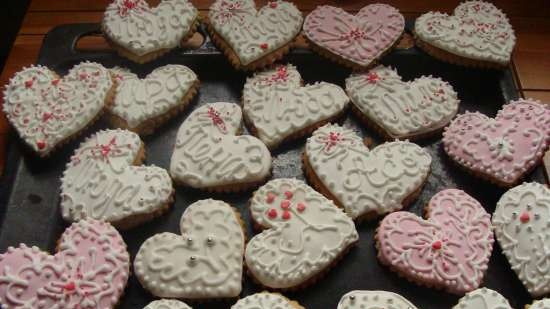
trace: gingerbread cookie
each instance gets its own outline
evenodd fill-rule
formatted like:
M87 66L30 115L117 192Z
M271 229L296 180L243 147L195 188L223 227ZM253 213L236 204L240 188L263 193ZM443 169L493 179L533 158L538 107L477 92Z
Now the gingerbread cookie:
M232 309L304 309L298 302L289 300L289 299L278 293L262 292L250 295L241 299L230 308Z
M513 309L509 303L507 299L497 292L486 288L481 288L468 293L463 297L459 301L457 305L452 308L454 309Z
M370 66L395 46L404 31L405 23L403 15L394 7L384 4L371 4L364 7L355 15L350 14L340 8L325 5L319 6L306 17L303 28L306 37L315 51L328 58L353 68L364 69Z
M450 84L438 78L430 76L423 76L412 81L408 82L403 81L396 70L381 65L367 72L352 74L346 81L346 90L353 104L353 109L360 119L369 126L374 128L384 136L386 140L419 138L433 135L447 125L456 114L458 110L459 100L456 93Z
M378 309L382 308L401 309L418 309L412 303L402 296L395 293L384 291L377 291L355 290L344 295L338 303L337 309Z
M104 107L110 103L114 88L114 83L108 70L98 63L84 62L74 66L62 79L54 72L43 66L33 66L25 68L14 75L6 87L4 93L3 109L8 120L25 143L41 157L48 156L54 149L76 136L100 116Z
M353 131L337 125L328 124L315 131L306 144L304 155L304 167L307 178L318 190L345 210L348 215L355 219L368 219L400 209L412 202L421 189L429 174L430 170L431 158L427 151L415 144L405 141L397 141L380 145L370 151L360 138Z
M246 81L243 92L243 109L246 122L251 127L251 131L271 149L275 148L281 143L308 134L321 125L338 117L343 113L349 100L342 88L333 84L322 82L302 87L301 77L295 66L289 64L285 66L280 66L257 73Z
M240 216L236 210L224 202L210 199L198 201L187 207L181 218L180 225L180 235L166 232L155 235L146 240L139 249L134 262L135 273L142 286L157 297L188 299L209 299L232 298L240 295L242 284L243 257L245 242L245 237Z
M522 99L503 106L495 118L490 118L478 112L467 112L455 118L443 133L443 143L445 151L455 162L475 175L505 187L510 187L516 184L528 173L538 165L550 143L550 106L531 100Z
M426 219L419 217L415 214L402 211L389 214L381 222L377 230L375 237L379 261L404 277L418 284L445 290L451 293L460 295L478 288L482 281L491 255L494 241L490 217L481 204L463 191L455 189L446 189L436 194L430 201L426 209Z
M247 245L245 255L245 262L252 277L263 286L273 289L285 290L301 288L315 282L339 260L358 240L358 235L353 222L344 212L323 196L301 181L296 179L283 178L270 181L255 192L250 202L250 210L252 219L255 225L264 230L252 238Z
M215 191L241 191L258 185L266 180L270 176L271 168L271 155L264 143L252 136L247 135L235 136L241 129L242 115L241 108L236 104L219 102L206 104L193 111L183 123L178 132L174 152L171 159L170 168L170 173L176 182L190 187Z
M23 243L17 248L9 247L6 252L0 255L1 278L0 283L0 306L5 309L18 309L31 308L36 309L59 308L90 308L113 309L117 304L124 291L129 275L129 256L123 238L113 227L106 223L90 219L86 219L72 225L66 229L58 243L58 250L56 254L50 255L36 247L28 247Z
M271 1L257 12L254 0L216 0L210 8L208 18L208 29L213 42L222 49L233 66L238 69L247 70L256 70L271 64L288 53L291 44L295 38L301 31L303 20L302 14L293 3L279 0Z
M145 307L144 309L192 309L192 308L183 302L177 300L165 299L160 299L162 300L157 300L152 302Z

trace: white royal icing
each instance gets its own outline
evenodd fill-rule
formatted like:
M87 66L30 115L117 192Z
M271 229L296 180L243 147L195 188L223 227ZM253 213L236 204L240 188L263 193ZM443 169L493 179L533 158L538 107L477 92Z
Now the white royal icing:
M103 30L109 39L134 54L140 56L165 49L171 49L177 47L182 39L187 36L198 16L198 11L188 0L162 0L155 8L150 8L146 0L114 0L108 6L105 12L102 24Z
M346 79L346 90L355 106L368 118L384 129L388 135L394 138L403 138L438 130L445 126L455 115L458 109L459 101L456 93L450 84L440 79L429 76L423 76L412 81L408 82L403 81L396 70L381 65L365 73L355 73Z
M209 9L209 21L215 31L232 49L239 58L241 64L247 65L263 57L288 44L298 35L302 28L303 16L293 3L284 1L273 1L257 11L253 0L216 0Z
M96 219L115 223L132 216L150 214L166 206L170 202L173 191L172 182L166 170L155 166L133 166L142 146L142 142L137 134L126 130L103 130L86 139L75 152L67 166L62 179L60 208L64 219L70 221L77 221L88 217Z
M531 309L550 309L550 299L544 299L536 301L528 308Z
M497 292L487 288L481 288L468 293L463 297L459 300L458 304L453 307L453 309L513 309L509 303L507 299Z
M300 180L283 178L270 181L255 192L250 203L251 215L255 223L266 229L251 239L246 247L245 258L247 268L251 273L261 284L270 288L281 289L286 289L299 286L324 271L341 256L358 240L358 235L353 222L340 208Z
M289 300L285 297L279 294L275 293L262 292L250 295L241 299L229 309L299 309L294 305L292 305Z
M233 184L240 184L258 182L269 176L271 167L271 155L265 144L256 138L248 135L234 136L241 130L242 115L241 108L236 104L219 102L206 104L194 110L181 126L178 132L174 152L171 159L170 173L177 182L196 188L205 188Z
M47 156L56 146L85 128L95 119L103 109L113 84L109 71L99 64L90 62L83 62L73 67L61 80L54 72L43 66L31 66L15 74L5 89L3 108L7 118L14 127L19 135L26 143L30 147L41 156Z
M247 118L257 130L257 136L272 149L292 134L329 118L336 116L344 110L349 100L342 88L333 84L323 82L301 87L301 77L295 66L289 64L285 66L280 66L257 73L246 81L243 92L244 112Z
M118 82L114 102L109 108L110 112L114 115L124 120L127 124L130 130L135 129L145 122L153 119L166 113L182 104L183 99L198 81L196 74L186 66L180 65L173 64L160 67L154 70L143 79L139 79L137 75L126 69L116 67L111 70Z
M243 256L245 237L238 217L234 209L224 202L210 199L198 201L187 207L181 218L180 225L181 235L166 232L155 235L146 240L139 249L134 262L135 273L142 285L155 296L173 298L192 299L229 298L238 296L241 291L243 263Z
M395 293L383 291L354 290L344 295L338 304L337 309L403 309L418 309L412 303L402 296Z
M382 144L371 150L366 147L361 138L352 131L337 125L328 124L316 130L306 143L306 153L308 161L315 174L344 208L347 213L354 219L369 213L385 214L402 208L403 200L422 186L430 171L431 158L427 151L415 144L405 141L398 141Z
M480 1L466 1L456 7L452 16L437 12L429 12L422 15L415 21L415 33L419 39L429 44L453 54L466 58L497 63L504 65L508 63L515 45L516 39L514 32L505 14L491 3Z
M498 241L512 268L532 296L537 297L550 293L550 189L541 184L535 183L525 183L507 191L498 202L492 220Z
M160 299L162 300L157 300L152 302L147 305L144 309L192 309L192 308L183 302L177 300L165 299Z

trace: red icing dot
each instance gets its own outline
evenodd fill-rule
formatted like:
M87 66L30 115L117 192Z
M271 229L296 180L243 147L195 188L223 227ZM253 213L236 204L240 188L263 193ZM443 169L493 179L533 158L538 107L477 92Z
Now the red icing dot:
M291 217L291 215L289 211L287 210L283 211L282 219L283 218L285 220L289 220Z
M290 191L285 191L284 194L285 195L287 199L291 199L293 197L293 193Z
M46 122L53 116L52 113L46 112L44 114L43 112L42 121L42 122Z
M39 141L35 144L37 144L38 149L44 149L46 147L46 143L43 141Z
M68 291L72 291L75 290L76 286L74 282L71 282L67 283L64 287L64 289Z
M367 82L373 84L377 82L380 79L377 73L373 72L369 72L367 75Z
M285 200L283 201L282 201L280 205L282 209L285 209L286 210L290 208L290 202L291 201Z
M51 84L55 86L58 85L59 81L60 83L60 79L54 79L56 80L52 80L51 83Z
M303 212L304 211L306 207L305 204L300 202L300 203L297 204L297 209L299 212Z
M437 250L441 249L442 247L442 242L439 240L438 240L432 243L432 249Z
M266 43L262 43L261 45L260 43L260 48L264 49L264 50L268 48L268 44Z
M80 73L79 78L82 80L87 78L88 76L88 74L84 72L82 73Z
M272 8L276 8L277 7L277 3L275 2L270 2L269 6Z
M520 221L523 223L528 223L530 220L530 216L528 212L523 212L525 213L522 213L520 217Z
M272 203L274 201L275 197L276 196L272 193L267 193L266 202L268 203Z
M27 88L31 88L33 84L33 80L32 79L30 80L25 81L25 87Z
M272 209L269 210L267 214L268 214L269 218L274 219L277 217L277 210L272 208Z

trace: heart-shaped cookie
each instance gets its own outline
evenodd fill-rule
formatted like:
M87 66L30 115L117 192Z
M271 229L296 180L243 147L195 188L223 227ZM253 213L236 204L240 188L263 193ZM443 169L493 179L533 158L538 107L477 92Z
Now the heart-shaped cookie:
M75 152L67 166L62 178L60 207L64 219L68 221L77 221L86 218L91 218L109 222L118 228L125 229L135 226L160 214L168 209L173 199L173 191L172 182L166 170L155 166L134 166L140 165L145 156L143 144L138 135L130 131L117 129L100 131L85 140Z
M162 300L157 300L152 302L147 305L144 309L192 309L192 308L183 302L177 300L167 299L160 299Z
M87 219L74 224L65 230L58 244L58 252L54 255L50 255L35 247L28 247L22 243L18 248L9 247L6 252L0 255L0 305L5 309L22 309L26 308L41 309L66 308L112 309L117 305L127 283L129 275L129 256L124 241L119 233L107 223Z
M270 181L255 192L250 203L251 216L254 223L259 227L265 230L251 239L247 245L245 255L245 261L250 274L263 286L274 289L292 289L301 288L316 281L321 275L339 260L358 239L358 235L353 222L344 212L323 196L301 181L296 179L281 178Z
M115 44L115 48L121 55L141 63L152 60L178 46L182 40L189 36L195 31L198 24L198 10L187 0L161 0L157 7L151 8L146 0L113 0L106 9L102 23L102 29L109 41Z
M230 308L233 309L304 309L300 304L295 301L292 301L280 294L277 293L261 292L242 298Z
M434 56L449 61L469 65L506 66L510 61L511 55L515 45L516 39L514 32L505 14L491 3L480 1L465 1L455 8L454 14L450 16L446 14L437 12L428 12L416 19L414 31L420 47L425 49Z
M391 213L382 220L377 230L375 238L380 262L412 281L422 285L439 288L455 294L462 294L476 289L481 283L488 265L494 242L490 216L479 202L461 190L453 189L446 189L433 196L426 209L427 216L426 220L412 213L403 211Z
M522 99L506 105L500 110L495 118L490 118L478 112L474 113L467 112L455 118L443 133L443 143L445 151L456 162L476 175L506 187L510 187L517 183L539 163L550 143L550 105L545 105L535 101Z
M304 166L307 177L314 186L326 196L345 209L346 213L355 219L370 218L400 209L410 203L420 190L430 171L431 158L427 151L415 144L405 141L399 141L383 144L370 151L360 138L353 131L337 125L328 124L315 131L307 141L304 156Z
M352 101L354 109L361 119L379 130L388 140L420 137L432 134L447 125L456 114L458 109L459 101L456 93L450 84L440 79L429 76L424 76L405 83L394 69L380 65L368 72L352 74L346 81L346 91Z
M355 15L350 14L340 8L329 6L319 6L306 17L303 28L306 36L311 43L331 58L335 57L345 64L354 67L368 67L394 46L403 33L405 24L404 18L396 8L385 4L371 4L364 7Z
M271 154L265 145L255 137L247 135L235 136L241 129L242 115L241 108L236 104L219 102L206 104L193 111L180 127L177 136L174 152L171 159L170 168L170 173L176 182L192 187L217 191L238 191L258 185L269 177L271 168Z
M155 296L172 298L193 299L234 298L241 292L242 282L243 257L245 238L240 217L237 211L224 202L210 199L198 201L188 206L181 217L180 226L181 235L170 233L163 233L152 236L143 243L136 256L134 263L135 274L143 286Z
M98 63L84 62L73 67L64 78L59 78L56 73L43 66L32 66L19 72L11 79L4 92L4 99L3 108L7 118L24 142L41 157L45 157L55 148L78 134L100 115L105 105L110 102L114 83L108 70Z
M303 20L302 14L293 3L279 0L271 1L257 12L254 0L216 0L210 8L208 21L210 33L213 40L226 54L233 65L239 69L256 69L272 63L276 60L283 57L289 50L289 45L301 31Z
M512 268L532 296L536 298L550 293L550 246L549 242L550 236L550 189L538 183L526 183L511 189L504 194L498 202L492 219L497 239Z
M394 309L418 309L412 303L402 296L395 293L384 291L377 291L355 290L344 295L339 302L337 309L379 309L383 308Z
M486 288L481 288L468 293L463 297L459 300L458 304L453 307L453 309L513 309L509 303L507 299L497 292Z
M323 82L301 87L301 77L295 66L289 64L257 73L246 81L243 92L243 107L245 118L253 131L269 148L273 149L283 141L307 134L323 123L334 119L343 113L349 100L342 88L333 84Z
M139 79L137 75L124 68L114 68L110 70L118 80L114 102L109 108L111 115L111 120L116 126L134 131L140 134L149 134L164 121L185 108L197 92L199 82L195 73L187 67L182 65L171 64L155 69L143 79Z

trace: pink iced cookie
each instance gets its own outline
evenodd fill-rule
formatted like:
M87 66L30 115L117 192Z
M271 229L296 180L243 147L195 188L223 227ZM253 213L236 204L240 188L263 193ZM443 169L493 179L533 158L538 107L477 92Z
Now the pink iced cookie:
M478 202L461 190L453 189L446 189L436 194L430 201L427 208L427 219L425 220L412 213L403 211L392 213L385 217L380 224L376 236L379 260L410 280L420 284L442 289L455 294L463 294L477 288L481 283L491 255L494 240L490 220L490 216Z
M380 57L394 45L403 33L405 24L404 18L396 8L383 4L372 4L364 7L354 16L339 8L328 6L319 6L306 17L303 28L306 36L314 45L340 58L345 63L351 66L367 67Z
M457 117L445 130L443 137L443 142L445 150L452 159L475 174L504 186L510 187L519 182L523 176L534 168L540 161L550 142L550 106L542 104L536 101L522 99L506 105L500 110L495 118L490 118L478 112L472 113L468 112Z
M50 255L35 247L28 247L22 243L18 248L9 247L6 253L0 255L0 303L3 309L16 309L31 308L38 309L61 308L72 308L107 309L115 307L125 288L129 275L129 255L121 235L108 223L87 219L71 225L63 234L59 242L58 251L55 255Z

